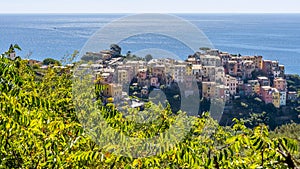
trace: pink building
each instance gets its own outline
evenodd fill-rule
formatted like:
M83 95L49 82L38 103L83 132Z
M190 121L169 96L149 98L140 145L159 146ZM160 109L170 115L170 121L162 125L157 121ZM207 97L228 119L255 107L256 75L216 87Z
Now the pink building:
M261 92L261 97L263 101L267 104L269 103L273 103L273 101L272 88L269 86L263 86L262 85L261 90L260 94Z

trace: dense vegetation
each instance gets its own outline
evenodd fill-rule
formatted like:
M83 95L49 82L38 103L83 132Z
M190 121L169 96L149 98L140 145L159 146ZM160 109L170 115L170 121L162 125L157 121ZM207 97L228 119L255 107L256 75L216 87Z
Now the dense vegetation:
M232 124L232 121L228 119L238 118L246 120L245 123L247 127L253 127L261 123L268 125L271 130L274 130L276 127L293 122L300 123L299 115L300 111L296 108L300 105L299 101L288 101L286 106L280 108L276 108L273 104L265 104L259 97L255 96L246 97L233 100L226 105L226 109L219 124L226 126Z
M0 56L0 168L255 168L296 168L299 164L299 153L298 149L299 139L295 133L300 126L294 124L277 129L276 132L270 132L267 126L260 124L253 129L246 128L242 121L235 119L232 127L222 127L206 113L197 119L182 142L169 143L169 148L154 153L155 155L144 158L134 158L130 151L127 156L119 156L113 153L112 149L116 149L113 137L110 145L103 147L98 145L80 124L76 114L72 96L72 74L49 68L42 77L36 73L25 61L18 58L11 60L7 58L5 53ZM171 113L170 107L164 108L150 104L145 110L156 113L158 117L155 123L149 123L145 126L130 122L126 122L122 116L122 112L117 112L111 104L101 108L101 114L116 130L138 138L151 137L168 129L173 123L176 116ZM101 89L96 86L96 91Z

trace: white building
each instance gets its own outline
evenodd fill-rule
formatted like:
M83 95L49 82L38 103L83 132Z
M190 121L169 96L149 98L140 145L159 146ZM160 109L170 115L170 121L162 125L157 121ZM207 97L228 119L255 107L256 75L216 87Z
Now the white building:
M238 80L236 78L229 75L226 75L225 78L224 82L227 87L229 87L229 91L232 96L236 95L237 91L238 84Z
M186 73L186 66L184 65L174 65L174 69L175 67L174 72L175 70L174 77L175 81L180 82L184 82L184 80Z
M202 65L207 66L217 66L217 67L221 66L221 60L218 56L208 55L200 55L200 58Z
M203 65L194 65L193 63L192 68L192 75L196 76L199 75L199 77L202 73L201 74L202 66Z
M125 70L117 70L117 82L120 84L124 84L129 82L128 76L128 72Z

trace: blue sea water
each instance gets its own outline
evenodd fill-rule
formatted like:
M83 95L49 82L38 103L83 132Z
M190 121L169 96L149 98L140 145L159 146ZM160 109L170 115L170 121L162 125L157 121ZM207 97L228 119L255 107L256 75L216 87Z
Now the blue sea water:
M277 60L286 66L286 72L300 74L300 14L174 14L189 21L203 31L215 47L221 50L236 54L239 53L243 55L261 55L266 59ZM74 50L81 50L89 38L98 30L108 23L125 15L126 14L0 14L0 52L6 51L11 43L17 43L23 50L17 53L22 57L28 57L34 59L42 60L47 57L52 57L60 60L64 55L72 54ZM143 45L139 41L160 41L174 47L173 41L164 37L146 36L139 36L122 43L123 53L129 50L137 50L139 45ZM183 51L179 48L178 51L172 49L175 53L178 52L182 55L188 55L187 51ZM137 43L130 43L133 41Z

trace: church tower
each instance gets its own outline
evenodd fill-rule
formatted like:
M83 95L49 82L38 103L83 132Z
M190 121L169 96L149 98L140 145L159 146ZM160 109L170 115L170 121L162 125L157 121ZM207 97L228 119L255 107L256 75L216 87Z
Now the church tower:
M8 57L12 60L15 60L16 56L16 53L12 44L11 44L9 49L9 53Z

